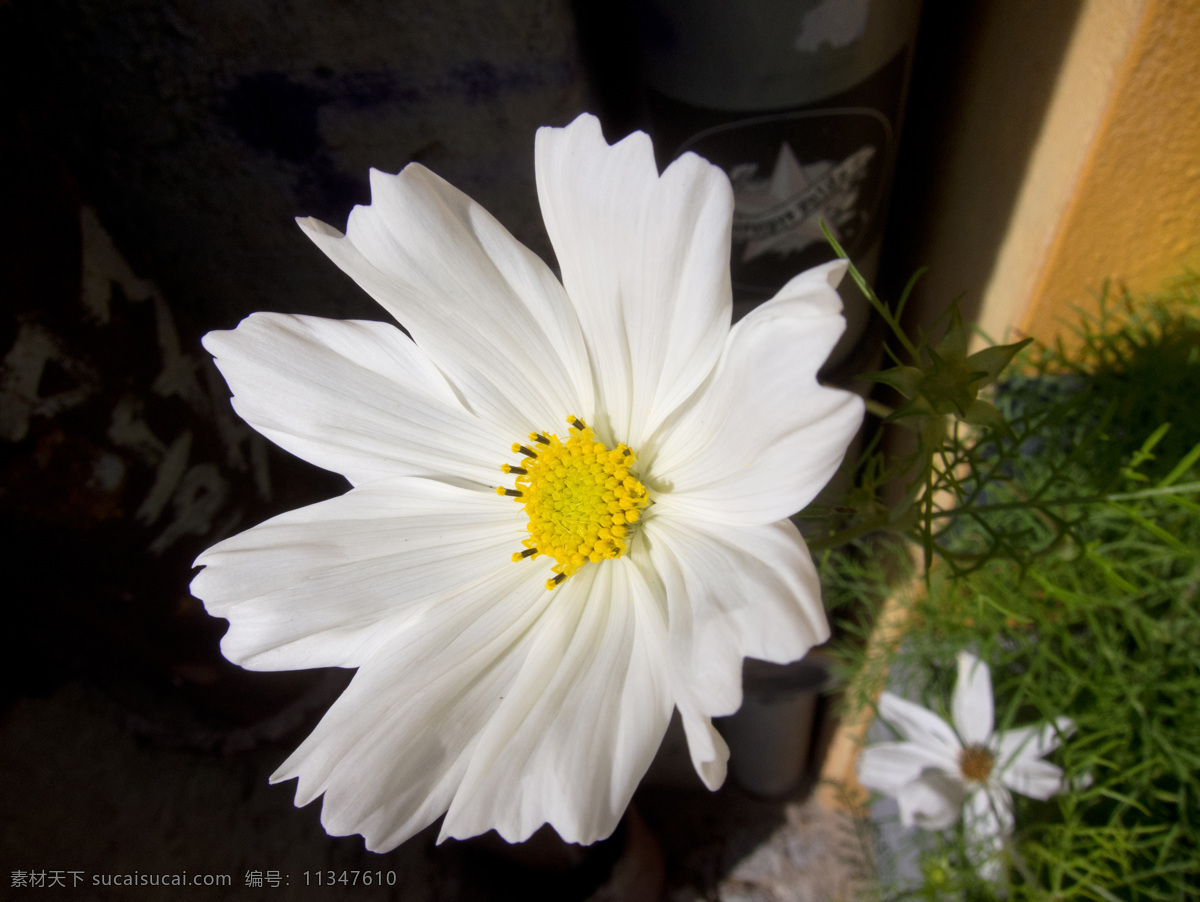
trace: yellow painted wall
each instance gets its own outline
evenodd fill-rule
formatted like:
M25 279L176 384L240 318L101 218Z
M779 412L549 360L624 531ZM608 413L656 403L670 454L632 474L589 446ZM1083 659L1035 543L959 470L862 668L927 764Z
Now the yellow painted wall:
M1045 341L1053 338L1072 317L1069 305L1087 302L1087 289L1097 289L1107 277L1138 293L1160 289L1164 280L1179 275L1185 265L1200 271L1200 4L1192 0L1148 0L1132 45L1117 78L1108 108L1039 273L1028 304L1018 321L1022 331Z
M952 299L961 297L964 314L997 342L1020 324L1105 116L1148 0L978 0L971 6L974 25L961 67L947 87L951 93L944 138L930 147L935 175L910 227L915 230L902 278L919 266L929 267L918 286L912 311L916 323L935 319ZM917 52L938 53L937 46L925 44Z
M976 320L982 334L1001 342L1016 328L1023 326L1076 192L1103 127L1147 7L1146 0L1087 0L1080 8L1055 78L1055 84L1024 169L1019 187L988 274L981 287L981 298ZM1012 103L1018 103L1024 89L1020 78L1003 89ZM1024 32L1037 20L1026 12L1009 25ZM1084 299L1087 286L1095 283L1089 277L1076 285L1074 299ZM958 198L958 206L970 206L972 198L967 194ZM988 174L975 171L975 178L986 184ZM932 256L929 261L936 269L941 259ZM977 349L985 343L981 337L974 342Z

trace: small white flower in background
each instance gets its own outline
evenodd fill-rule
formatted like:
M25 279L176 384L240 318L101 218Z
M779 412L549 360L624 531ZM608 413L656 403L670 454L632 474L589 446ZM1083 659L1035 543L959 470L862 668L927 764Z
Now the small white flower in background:
M952 699L953 727L937 714L886 691L881 694L877 714L896 729L907 741L877 743L863 748L857 763L858 779L864 787L897 798L902 824L934 830L951 827L962 813L969 840L978 855L983 877L998 874L997 854L1014 827L1011 790L1043 801L1064 788L1062 768L1041 759L1075 729L1069 718L1059 717L1054 722L995 733L992 687L989 667L965 650L957 656L958 676Z
M858 397L818 385L815 375L845 327L835 287L846 267L839 261L803 273L732 329L729 268L732 190L721 170L688 153L659 175L648 136L639 133L609 147L595 118L583 116L565 129L540 129L535 144L540 205L563 273L562 282L476 203L417 164L396 175L371 172L372 204L352 211L345 235L311 218L299 223L313 241L409 331L411 339L393 325L260 313L206 339L244 420L285 449L350 479L346 495L277 517L205 551L191 589L211 614L231 621L221 649L229 660L255 670L358 667L350 686L272 780L298 778L297 805L324 794L322 822L331 834L361 833L375 851L391 849L444 814L441 837L468 837L494 828L509 841L522 841L546 821L567 841L589 843L611 834L659 745L674 707L681 712L694 765L710 789L724 780L728 751L710 720L740 707L742 657L792 661L828 637L815 568L790 515L808 504L837 468L863 414Z

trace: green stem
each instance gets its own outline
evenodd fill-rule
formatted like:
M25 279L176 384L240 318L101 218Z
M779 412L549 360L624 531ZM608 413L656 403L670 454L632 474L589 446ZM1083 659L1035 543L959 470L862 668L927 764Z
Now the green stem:
M886 405L872 399L866 399L865 403L867 412L876 416L882 419L886 419L894 413L894 409Z
M888 521L888 514L884 512L853 526L827 536L814 539L807 543L810 550L814 552L838 547L856 539L886 526Z
M848 253L844 250L823 221L820 221L820 227L825 237L839 257L850 262L849 272L851 276L869 302L884 320L910 355L914 362L920 361L919 353L887 306L879 299L865 279L849 259Z

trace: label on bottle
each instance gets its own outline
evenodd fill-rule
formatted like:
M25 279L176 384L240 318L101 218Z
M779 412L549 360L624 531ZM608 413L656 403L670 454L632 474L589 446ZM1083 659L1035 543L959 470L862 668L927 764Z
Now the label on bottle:
M705 110L651 91L649 101L657 145L664 149L662 164L690 150L722 167L728 173L735 193L732 264L733 295L743 304L766 300L795 274L832 258L833 253L820 229L822 221L854 259L868 253L879 238L895 150L895 125L901 113L908 56L906 48L873 74L850 89L799 108L751 113Z

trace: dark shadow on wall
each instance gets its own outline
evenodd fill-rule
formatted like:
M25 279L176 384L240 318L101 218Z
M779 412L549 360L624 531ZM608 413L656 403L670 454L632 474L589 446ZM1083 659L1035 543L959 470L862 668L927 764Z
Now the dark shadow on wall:
M978 313L982 289L991 273L1082 4L1074 0L1046 4L990 0L968 4L947 0L924 0L891 206L877 286L882 297L894 301L917 268L945 266L956 273L950 297L925 297L919 288L909 314L926 322L961 292L963 317L971 322ZM947 177L954 156L967 150L990 156L987 179L966 187L971 200L971 221L951 224L937 222L935 216L949 188ZM951 262L927 258L930 237L938 227L965 230L963 245L973 252ZM979 50L985 46L988 56L985 69ZM1019 103L1013 96L1013 84L1019 84ZM1005 115L988 113L1003 108Z

